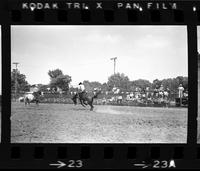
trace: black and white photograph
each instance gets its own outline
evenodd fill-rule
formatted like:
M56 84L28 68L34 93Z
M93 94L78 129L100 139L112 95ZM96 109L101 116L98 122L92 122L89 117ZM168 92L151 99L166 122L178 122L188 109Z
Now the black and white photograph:
M34 26L16 25L11 27L11 143L183 143L187 143L188 94L188 69L187 26L132 26L124 25L113 26L109 25L103 26L80 26L76 25L66 26Z
M200 26L197 26L197 45L198 49L197 47L198 51L198 109L197 122L198 120L197 125L197 143L200 143Z

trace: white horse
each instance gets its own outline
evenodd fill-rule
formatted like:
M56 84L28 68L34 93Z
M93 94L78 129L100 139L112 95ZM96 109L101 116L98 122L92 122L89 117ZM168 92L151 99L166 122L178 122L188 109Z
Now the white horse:
M34 93L30 92L28 92L24 95L24 99L25 105L29 104L29 106L31 102L35 102L38 106L39 101L38 97L34 96ZM41 95L40 93L39 95Z

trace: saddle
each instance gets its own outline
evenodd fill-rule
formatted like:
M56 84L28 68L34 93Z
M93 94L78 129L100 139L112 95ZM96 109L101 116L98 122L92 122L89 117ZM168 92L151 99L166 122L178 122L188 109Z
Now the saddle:
M78 95L80 99L86 99L84 98L88 95L87 94L84 90L83 92L79 92Z

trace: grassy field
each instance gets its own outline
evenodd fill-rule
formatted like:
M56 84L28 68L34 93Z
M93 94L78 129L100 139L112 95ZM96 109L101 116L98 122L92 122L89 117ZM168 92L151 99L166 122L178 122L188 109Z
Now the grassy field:
M35 104L25 107L23 103L12 103L11 111L11 142L14 143L186 143L187 135L187 108L163 108L141 107L110 106L106 106L96 105L93 112L79 105L75 106L70 104L41 104L37 107Z

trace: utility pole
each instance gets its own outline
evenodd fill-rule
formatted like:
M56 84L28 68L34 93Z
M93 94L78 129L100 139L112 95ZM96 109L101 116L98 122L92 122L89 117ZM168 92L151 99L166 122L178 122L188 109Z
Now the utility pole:
M115 58L109 58L114 61L114 76L115 74L116 62L117 57L113 57Z
M17 98L17 70L18 72L17 65L20 63L16 62L13 62L13 64L14 64L16 69L15 74L15 101Z

